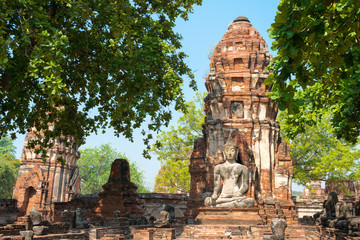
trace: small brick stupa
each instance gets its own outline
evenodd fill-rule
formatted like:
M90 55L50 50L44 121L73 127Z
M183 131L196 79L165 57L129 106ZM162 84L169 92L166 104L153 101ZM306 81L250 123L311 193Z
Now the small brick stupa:
M204 107L206 115L205 122L203 126L204 137L195 141L189 169L191 176L191 186L189 202L189 218L195 217L199 212L199 208L203 207L205 197L211 196L214 186L213 174L215 165L223 162L222 153L224 144L230 136L233 139L240 151L239 156L240 163L248 167L250 172L250 181L247 197L252 197L257 201L260 214L265 223L276 217L283 217L289 219L295 217L294 204L291 199L291 188L293 169L290 154L289 144L281 138L279 124L276 120L277 109L266 95L271 90L271 85L264 85L264 81L270 73L265 70L271 59L266 42L254 28L246 17L238 17L229 25L228 30L216 47L210 63L210 71L205 84L208 92Z
M30 139L37 139L33 128L26 136L21 158L21 163L16 184L14 188L13 197L17 202L19 210L24 214L29 214L29 210L33 207L37 209L42 215L44 219L51 220L53 212L52 205L55 202L65 202L69 201L75 196L80 196L80 186L79 169L76 163L80 156L77 146L73 145L67 146L62 139L55 139L54 144L51 148L47 149L47 155L49 158L44 160L40 154L36 154L34 150L26 148ZM64 164L60 163L57 159L60 157L65 160ZM67 137L70 144L72 141L71 137Z
M112 164L109 179L107 183L101 187L105 190L99 194L99 198L96 203L96 206L94 210L95 215L102 218L106 218L113 217L115 211L120 211L121 214L134 215L137 217L143 216L144 212L140 206L138 195L136 191L138 186L130 181L130 167L128 161L124 159L116 159Z

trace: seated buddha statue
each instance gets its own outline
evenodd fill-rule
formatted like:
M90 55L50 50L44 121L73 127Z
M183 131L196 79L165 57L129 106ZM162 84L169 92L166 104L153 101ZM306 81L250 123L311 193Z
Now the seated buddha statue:
M251 198L246 198L245 194L248 190L249 186L249 171L247 167L235 161L238 155L238 148L230 136L223 148L223 153L225 161L226 162L216 165L214 169L214 190L212 196L205 199L205 205L208 206L222 208L246 208L253 207L255 203L255 200Z

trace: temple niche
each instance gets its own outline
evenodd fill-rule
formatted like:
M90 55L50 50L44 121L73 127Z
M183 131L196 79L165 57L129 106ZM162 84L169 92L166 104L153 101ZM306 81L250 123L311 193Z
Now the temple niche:
M51 148L47 149L47 155L49 158L44 160L40 154L36 154L34 150L26 148L30 139L37 139L33 129L28 132L26 136L21 158L21 163L16 184L14 188L13 199L16 199L18 208L22 214L29 214L29 210L33 207L40 211L44 219L50 220L53 214L52 204L56 202L65 202L69 201L75 196L80 196L80 186L79 169L76 164L80 156L77 146L66 146L65 142L61 139L55 139L54 144ZM56 160L61 156L65 161L64 165ZM67 141L72 142L71 136Z
M228 26L228 30L216 47L210 63L210 71L205 83L208 93L204 101L204 108L206 116L203 128L204 137L195 141L189 169L191 174L191 186L189 202L189 216L195 217L199 212L199 208L204 207L204 199L212 195L214 190L214 170L215 166L224 162L222 154L225 142L231 138L239 150L237 162L249 168L249 188L246 194L246 198L253 198L257 202L265 221L273 218L280 213L289 218L294 216L294 204L291 199L291 188L293 169L290 154L289 144L280 135L279 124L276 120L278 110L266 95L272 86L264 85L264 81L269 75L266 68L271 59L266 42L254 28L246 17L238 17ZM269 207L264 208L265 205L273 206L275 210L271 212Z

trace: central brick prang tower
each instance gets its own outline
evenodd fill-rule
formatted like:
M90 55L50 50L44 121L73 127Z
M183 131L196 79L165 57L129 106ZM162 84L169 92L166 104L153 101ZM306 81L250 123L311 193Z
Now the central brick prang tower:
M266 95L271 90L271 85L264 85L264 80L268 77L269 73L266 68L271 59L266 42L254 28L246 17L238 17L229 25L228 30L215 48L210 64L210 71L205 84L208 92L204 107L206 115L205 123L203 128L204 138L196 140L190 166L191 180L190 205L189 210L190 216L195 216L199 207L203 206L203 199L213 192L213 167L223 161L222 152L224 144L229 137L233 138L240 151L238 159L240 163L248 167L250 171L250 186L247 196L255 199L260 204L276 204L284 208L293 209L291 198L291 186L293 169L290 157L289 145L280 136L279 124L276 120L277 109Z

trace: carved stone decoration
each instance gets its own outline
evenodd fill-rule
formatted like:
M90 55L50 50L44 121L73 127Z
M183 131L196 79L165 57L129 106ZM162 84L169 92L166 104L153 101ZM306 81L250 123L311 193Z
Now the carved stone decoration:
M42 221L41 215L39 211L38 212L35 208L31 208L29 214L30 212L30 216L33 226L36 226L41 225Z
M344 197L346 198L341 198L341 201L338 201L338 196L336 192L330 192L328 196L327 200L324 201L323 207L323 211L314 215L315 221L319 224L321 224L323 228L334 228L344 236L349 237L349 236L360 237L360 217L356 217L356 203L354 208L353 204L355 199L350 196ZM355 217L354 214L354 209L355 211ZM352 239L351 237L348 239Z
M231 111L232 115L236 116L238 118L243 118L244 116L244 110L243 103L241 102L233 102L231 105Z
M34 232L30 230L26 231L20 231L20 236L25 240L32 240L34 235Z
M354 217L349 220L348 227L348 233L353 236L360 237L360 217Z
M284 240L285 238L285 229L287 226L286 220L284 219L276 218L272 220L271 225L271 229L273 234L273 238L271 239L278 240Z
M337 202L335 206L335 212L336 218L340 219L344 219L349 218L353 216L353 208L352 203L338 202Z
M336 207L335 207L338 202L338 198L336 193L334 192L330 192L327 199L324 203L324 207L326 211L326 216L329 217L336 217Z

